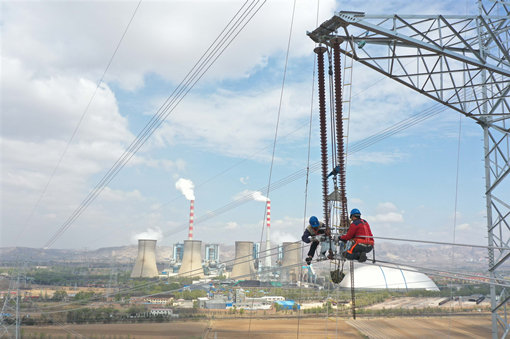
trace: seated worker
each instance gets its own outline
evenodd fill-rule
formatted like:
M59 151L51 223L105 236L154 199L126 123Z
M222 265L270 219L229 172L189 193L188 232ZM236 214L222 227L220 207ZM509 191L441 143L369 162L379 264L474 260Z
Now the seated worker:
M302 241L306 243L312 242L310 237L325 234L326 229L324 223L320 222L317 217L313 216L309 220L309 224L306 228L302 237ZM319 243L319 239L315 239L311 245L308 253L308 257L305 260L309 266L313 258L315 252Z
M345 242L353 239L354 243L350 249L346 251L346 259L353 260L357 260L360 262L365 262L367 258L366 254L372 251L374 243L373 236L368 222L360 218L362 213L357 209L353 209L350 214L350 218L352 219L352 223L350 225L348 233L342 236L339 236L338 240Z

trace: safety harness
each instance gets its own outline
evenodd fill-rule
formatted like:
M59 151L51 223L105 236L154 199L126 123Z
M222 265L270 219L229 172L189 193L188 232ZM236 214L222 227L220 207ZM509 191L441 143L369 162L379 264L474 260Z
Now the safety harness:
M353 239L354 243L351 247L347 252L347 253L352 254L353 249L359 244L365 247L371 245L369 246L374 246L374 242L373 238L360 238L355 236ZM363 233L368 236L370 234L369 231L369 227L368 223L364 220L360 218L360 221L364 232Z

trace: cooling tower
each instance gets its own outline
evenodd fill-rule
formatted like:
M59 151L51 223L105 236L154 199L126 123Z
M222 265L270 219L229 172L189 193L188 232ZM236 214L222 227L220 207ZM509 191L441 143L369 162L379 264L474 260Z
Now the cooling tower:
M201 252L201 241L197 240L184 240L184 252L181 266L179 270L179 275L184 276L188 276L193 277L197 276L201 278L205 277L202 265Z
M130 278L135 278L158 277L158 272L156 262L156 240L138 239L138 255Z
M242 280L250 280L254 278L255 272L253 261L253 242L245 241L236 241L235 248L235 261L231 275L231 279Z
M299 280L299 275L300 267L299 263L302 262L301 257L301 247L300 243L284 242L283 245L283 262L282 267L289 267L282 270L282 276L283 280L290 281L295 281Z

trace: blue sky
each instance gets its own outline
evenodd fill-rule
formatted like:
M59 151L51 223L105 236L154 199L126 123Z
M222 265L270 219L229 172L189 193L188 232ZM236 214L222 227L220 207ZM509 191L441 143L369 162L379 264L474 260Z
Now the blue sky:
M2 154L2 223L1 246L41 246L53 235L130 143L240 6L239 2L143 2L89 110L46 193L18 242L14 243L34 207L89 100L137 2L32 2L3 4L2 25L3 47ZM130 245L132 235L150 228L166 232L188 221L189 203L174 186L180 177L199 185L273 143L292 7L292 1L268 2L128 165L53 247L72 248ZM446 110L439 115L348 157L347 190L350 208L359 208L377 236L452 241L459 120L459 113ZM357 142L436 103L388 79L381 80L382 76L355 63L353 97L350 142ZM317 2L297 2L280 125L279 136L287 135L309 121L312 89L313 43L304 33L315 28ZM485 245L482 129L465 117L462 122L456 241ZM242 193L267 186L272 147L268 148L196 190L195 218L233 202ZM195 226L196 239L232 244L236 240L259 241L265 205L261 202L253 201ZM272 233L274 242L298 240L303 226L305 180L301 178L269 194L272 202ZM356 10L376 14L409 13L456 13L458 1L430 1L425 10L419 1L320 1L319 23L330 18L335 10ZM308 142L308 125L276 144L272 183L306 167ZM310 174L307 217L322 214L320 177L317 172ZM320 160L318 122L312 121L311 164ZM187 238L185 229L159 241L167 246ZM174 202L139 220L134 220L177 198ZM316 92L314 88L314 119L317 114Z

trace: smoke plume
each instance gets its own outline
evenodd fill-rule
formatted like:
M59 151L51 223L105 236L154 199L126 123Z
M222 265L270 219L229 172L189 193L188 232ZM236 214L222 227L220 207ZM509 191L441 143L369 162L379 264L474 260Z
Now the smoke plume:
M185 195L186 199L191 200L195 200L194 192L194 188L195 186L191 180L187 179L180 178L176 183L175 185L176 189L180 191L183 195Z
M132 244L137 244L139 239L150 240L160 240L163 238L163 234L160 228L159 227L155 227L155 229L148 228L146 231L139 233L132 233L131 240Z
M258 191L254 191L246 190L236 195L235 194L234 199L237 200L241 199L247 196L251 196L253 200L263 202L270 201L269 198L266 197L261 194L262 193Z

